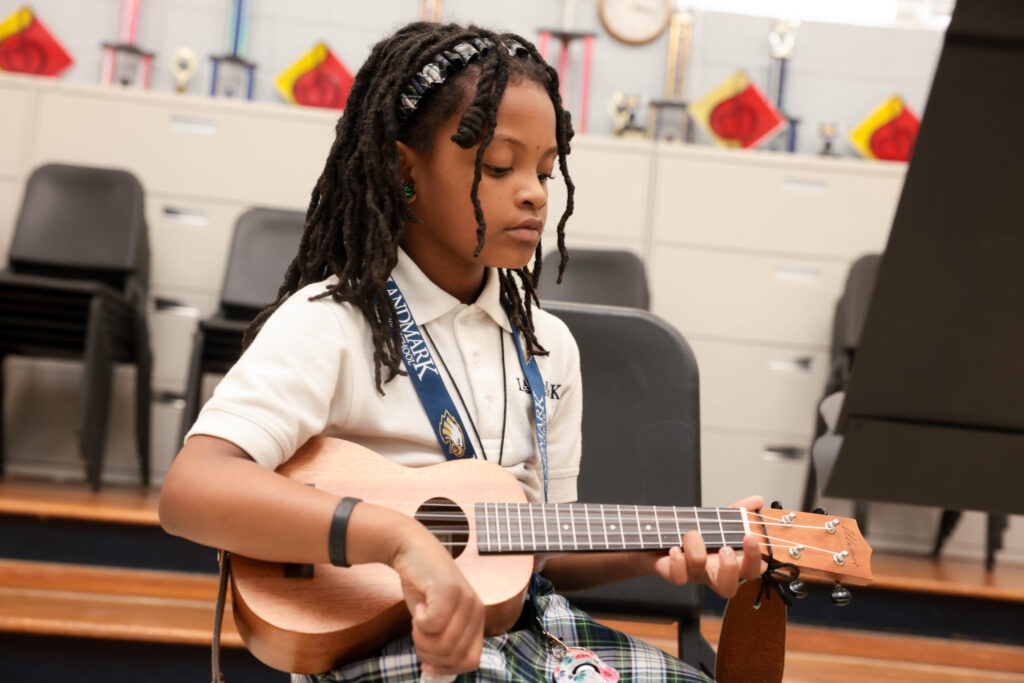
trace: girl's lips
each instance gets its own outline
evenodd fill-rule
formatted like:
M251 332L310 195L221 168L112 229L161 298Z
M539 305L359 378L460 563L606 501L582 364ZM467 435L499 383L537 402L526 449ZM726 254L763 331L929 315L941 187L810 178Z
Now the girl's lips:
M543 228L543 221L538 218L527 218L510 227L506 228L507 232L527 234L531 232L540 234Z

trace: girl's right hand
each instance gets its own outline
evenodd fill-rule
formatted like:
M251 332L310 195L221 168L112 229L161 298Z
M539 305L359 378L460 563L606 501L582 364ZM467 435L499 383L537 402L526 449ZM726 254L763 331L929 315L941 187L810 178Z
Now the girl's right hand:
M483 641L484 607L478 595L455 564L451 556L430 532L417 522L413 522L416 528L409 528L392 559L391 565L400 575L407 607L412 615L412 635L416 653L422 660L424 673L453 674L473 671L479 668Z

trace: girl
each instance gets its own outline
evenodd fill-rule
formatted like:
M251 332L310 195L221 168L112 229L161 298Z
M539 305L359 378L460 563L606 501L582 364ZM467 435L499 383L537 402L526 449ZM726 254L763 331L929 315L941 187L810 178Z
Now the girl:
M442 462L446 457L477 457L497 462L514 473L532 501L574 501L580 453L581 392L577 346L563 323L534 307L549 183L556 165L568 188L568 206L556 225L562 269L567 261L562 230L574 204L566 162L572 130L559 96L556 74L525 38L472 27L415 23L377 44L356 78L322 175L313 191L299 252L289 267L277 301L255 320L246 336L247 349L204 408L166 478L160 501L161 522L170 533L254 558L289 563L387 563L400 575L413 630L368 659L317 677L320 681L417 680L421 671L441 675L475 671L461 680L551 680L560 659L548 633L573 646L590 648L627 681L703 680L682 662L597 624L553 592L552 585L572 590L653 572L675 583L701 580L728 598L741 578L756 576L760 562L755 539L745 539L742 563L728 547L710 558L699 535L692 533L666 556L643 553L557 557L541 564L519 624L510 633L485 639L482 603L440 543L419 522L388 508L337 497L286 479L272 471L314 435L343 436L410 467ZM420 399L423 387L440 389L440 397ZM545 397L544 382L562 387ZM530 381L533 367L544 378Z

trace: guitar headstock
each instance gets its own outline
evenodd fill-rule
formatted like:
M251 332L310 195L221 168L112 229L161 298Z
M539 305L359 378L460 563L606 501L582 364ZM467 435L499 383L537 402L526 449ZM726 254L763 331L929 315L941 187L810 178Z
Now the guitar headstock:
M759 512L749 514L750 531L761 538L761 554L767 558L770 543L773 558L779 562L790 563L800 568L802 576L814 576L856 585L867 585L872 579L870 560L872 550L863 537L855 520L836 516L792 511L766 507Z

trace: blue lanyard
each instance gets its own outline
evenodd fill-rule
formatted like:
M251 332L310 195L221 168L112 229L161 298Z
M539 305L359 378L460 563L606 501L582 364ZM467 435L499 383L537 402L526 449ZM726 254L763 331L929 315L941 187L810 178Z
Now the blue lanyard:
M403 363L431 423L439 444L447 459L452 460L475 457L474 451L451 397L441 377L428 346L421 333L403 296L393 278L389 278L387 284L388 293L394 303L400 328Z
M443 453L450 460L474 457L474 451L450 394L444 384L430 350L396 282L389 276L386 289L395 306L401 336L403 363L429 419ZM527 356L522 340L517 329L512 325L513 335L521 365L533 397L536 438L542 465L545 503L548 498L548 467L546 429L546 408L545 385L535 358Z
M544 501L548 502L548 465L546 431L547 416L546 409L546 388L535 357L527 354L524 343L517 328L511 325L513 335L521 366L524 373L532 395L534 407L534 419L537 444L542 464L544 491Z

